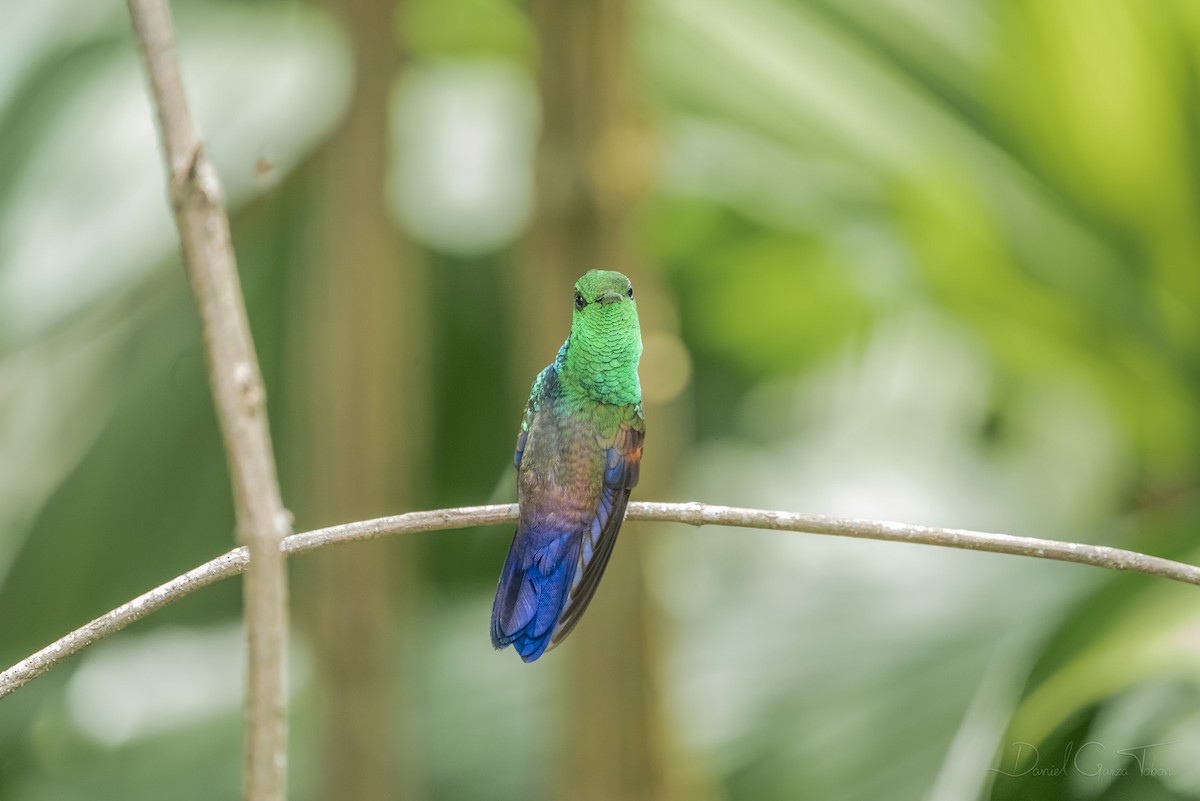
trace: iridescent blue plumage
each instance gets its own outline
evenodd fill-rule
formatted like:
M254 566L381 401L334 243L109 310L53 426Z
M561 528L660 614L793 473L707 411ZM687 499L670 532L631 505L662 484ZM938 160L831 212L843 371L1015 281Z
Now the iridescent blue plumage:
M499 581L492 617L492 642L497 649L512 644L525 661L532 661L564 639L575 626L592 597L611 555L632 487L637 484L644 427L636 369L642 346L629 280L618 273L591 271L576 285L576 310L571 334L553 363L539 374L528 402L514 457L519 479L520 514L516 532Z

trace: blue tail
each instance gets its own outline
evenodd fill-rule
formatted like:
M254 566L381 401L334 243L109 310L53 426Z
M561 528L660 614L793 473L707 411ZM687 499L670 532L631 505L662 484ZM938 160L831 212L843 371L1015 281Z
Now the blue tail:
M492 613L491 632L493 646L498 649L512 644L525 662L532 662L541 656L547 649L569 595L577 570L580 540L579 532L544 532L536 530L523 531L518 527L501 574Z

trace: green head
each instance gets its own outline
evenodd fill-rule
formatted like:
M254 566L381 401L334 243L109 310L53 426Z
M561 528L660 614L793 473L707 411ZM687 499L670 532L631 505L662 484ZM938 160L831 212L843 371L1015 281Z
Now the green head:
M603 403L624 404L640 402L641 393L637 370L642 348L638 316L632 285L628 278L617 271L590 270L577 281L574 288L574 306L571 333L558 359L560 374L570 383L576 385L592 398Z

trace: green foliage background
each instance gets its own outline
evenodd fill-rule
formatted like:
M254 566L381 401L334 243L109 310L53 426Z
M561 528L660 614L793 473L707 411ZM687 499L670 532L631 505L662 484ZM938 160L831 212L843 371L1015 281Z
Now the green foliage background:
M1200 4L1186 0L645 0L633 6L634 86L658 139L659 171L635 221L639 268L664 280L679 308L681 390L691 417L675 498L957 526L1118 545L1196 562L1200 546ZM735 799L1183 799L1200 797L1200 599L1193 588L1028 560L748 532L663 530L653 543L652 594L666 616L661 664L679 757L712 797ZM90 0L7 3L0 32L0 661L9 664L82 622L229 547L234 523L195 318L177 258L151 118L122 6ZM503 0L411 0L396 25L409 57L396 88L393 199L397 223L430 265L435 451L427 457L433 504L484 503L505 474L524 388L510 385L506 333L516 315L568 315L564 308L526 308L504 283L530 215L537 118L529 9ZM238 585L227 581L150 618L0 702L0 799L235 798L240 767ZM307 165L344 110L353 81L345 37L327 13L308 3L186 0L175 5L188 90L229 194L239 261L267 383L285 485L306 469L291 459L285 424L296 401L288 310L314 189ZM423 538L417 629L400 633L419 701L400 711L428 798L541 798L552 784L555 664L533 672L488 646L485 618L508 533L488 530ZM318 723L305 637L297 635L293 665L292 798L313 798Z

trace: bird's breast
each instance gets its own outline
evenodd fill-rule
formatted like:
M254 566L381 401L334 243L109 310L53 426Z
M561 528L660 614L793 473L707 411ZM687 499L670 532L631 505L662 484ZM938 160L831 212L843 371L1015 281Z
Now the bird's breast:
M558 530L587 524L594 514L601 492L607 447L603 442L603 421L563 409L561 403L542 407L532 420L518 476L518 490L522 521L532 527Z

